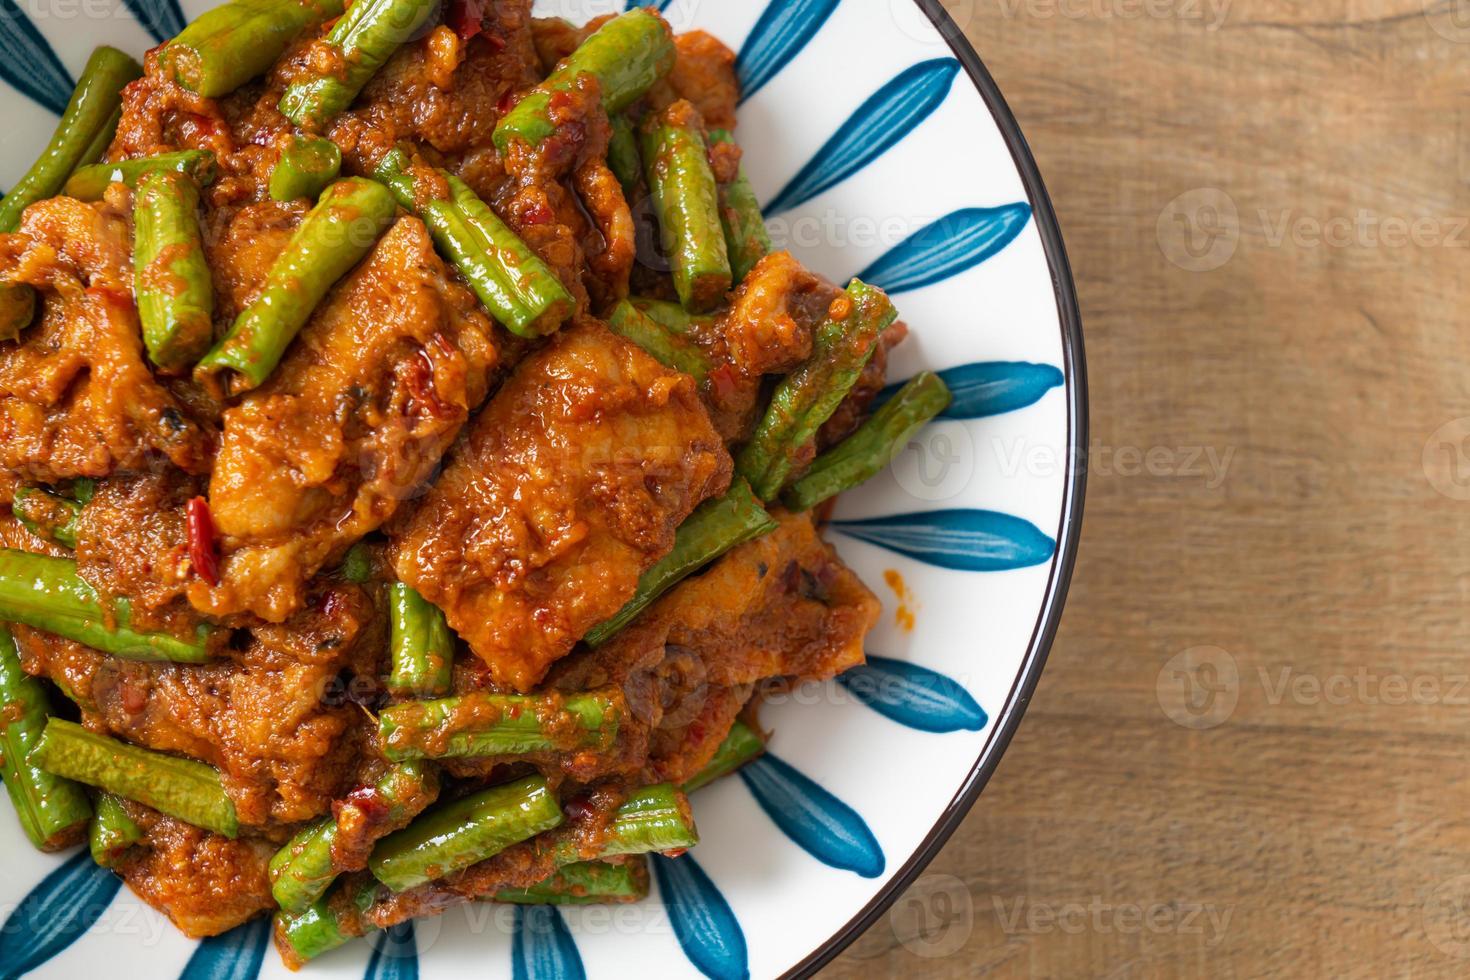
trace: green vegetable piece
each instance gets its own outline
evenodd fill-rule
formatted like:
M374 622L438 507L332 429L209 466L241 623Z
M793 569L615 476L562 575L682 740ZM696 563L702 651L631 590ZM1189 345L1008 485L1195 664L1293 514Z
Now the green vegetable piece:
M343 13L344 0L237 0L205 12L157 52L157 61L164 74L195 93L214 99L227 94L267 71L298 36Z
M183 373L207 350L211 342L214 305L213 280L203 246L198 219L199 192L192 176L169 169L152 170L139 178L134 199L134 243L135 293L144 342L151 361L166 373Z
M619 855L679 851L695 846L699 839L686 795L668 782L642 788L632 794L618 809L609 825L602 849L596 856L602 858ZM556 861L560 866L583 860L577 839L566 838L557 842L554 853Z
M52 717L28 760L50 773L81 782L146 805L191 824L233 838L237 836L239 827L234 805L224 791L218 771L203 763L151 751L88 731L79 724Z
M23 487L15 492L11 512L33 533L68 548L76 548L76 524L82 509L82 504L38 488Z
M433 697L449 692L454 653L454 639L442 612L405 583L394 583L389 590L391 672L385 685L391 694L402 696Z
M772 250L772 243L761 212L759 202L743 169L738 170L736 179L719 187L720 212L734 283L742 282L757 262ZM725 129L712 129L709 133L710 144L734 144L734 137Z
M0 621L20 623L57 634L114 655L135 660L203 663L213 658L210 640L214 628L201 623L191 640L161 633L135 631L131 627L131 605L125 598L102 598L94 588L77 575L75 560L39 555L0 547Z
M350 548L342 560L341 571L344 578L356 584L365 584L371 580L373 573L373 562L370 548L365 542L359 541Z
M0 773L23 830L33 846L46 851L59 850L77 841L93 812L86 793L76 782L45 771L29 759L30 752L41 738L50 712L49 698L42 682L24 672L12 634L7 626L0 624L0 695L4 702L3 727L0 731Z
M367 872L347 877L325 897L318 900L301 913L279 912L275 917L275 937L288 966L295 968L373 929L362 917L381 890L381 886Z
M952 395L943 380L931 372L923 372L913 378L889 401L882 406L849 437L817 458L804 475L787 489L781 499L793 512L809 509L838 494L861 484L881 472L925 425L948 406Z
M711 759L701 770L684 783L681 788L685 794L689 794L735 771L765 752L765 742L758 733L737 719Z
M339 176L342 162L340 148L328 139L307 139L293 138L287 149L283 151L271 173L269 180L269 194L273 200L287 201L305 197L314 199Z
M708 500L695 509L677 530L672 551L642 574L634 597L617 614L589 630L582 640L594 648L605 643L663 594L686 577L738 545L775 530L777 523L755 497L746 481L737 479L721 497Z
M436 808L379 843L369 862L369 869L380 882L397 892L444 876L485 859L518 842L561 824L563 818L559 803L542 776L534 775L484 790Z
M576 905L634 901L646 897L648 890L647 869L633 864L614 864L598 861L587 861L567 865L545 880L529 887L504 889L496 893L493 898L496 902L514 904Z
M748 479L758 498L773 500L790 478L803 447L810 442L848 394L877 347L880 334L896 319L896 311L884 292L854 279L846 289L846 301L835 300L825 321L816 329L811 357L780 382L755 433L737 457L736 471Z
M626 197L633 198L642 175L642 166L637 137L631 124L625 115L617 114L610 117L611 133L607 155L608 165L621 185Z
M617 734L624 710L623 699L615 690L578 694L515 695L474 692L436 700L404 702L383 708L379 715L379 729L384 753L388 759L517 757L546 751L610 747Z
M96 802L96 814L91 823L89 834L89 849L94 861L102 867L115 868L126 851L143 839L143 831L129 815L120 798L111 793L103 792L98 794Z
M224 388L232 395L257 387L271 374L291 342L333 285L365 257L395 218L398 205L382 185L364 178L346 178L331 185L295 232L281 255L276 259L257 298L239 314L228 334L195 366L195 380L206 380L221 372L232 372Z
M577 76L584 73L597 77L600 87L602 106L610 117L622 112L672 69L676 54L669 26L654 12L639 8L611 19L589 37L542 82L516 104L497 124L492 140L504 156L515 139L535 147L556 131L551 116L552 95L575 88Z
M206 186L212 183L218 174L216 160L213 152L201 150L184 150L108 163L94 164L77 169L66 182L63 192L66 196L85 201L99 201L112 183L122 183L131 188L136 188L140 179L147 174L157 171L170 171L191 176L198 186Z
M335 50L338 61L333 71L308 75L291 83L280 100L279 109L286 117L302 128L320 132L339 114L348 108L367 83L400 46L412 38L438 6L437 0L354 0L344 16L335 24L324 40L325 45Z
M695 343L677 333L672 332L642 312L627 300L619 300L606 322L612 331L636 344L666 366L690 375L703 384L712 369L710 361Z
M692 313L707 313L723 300L732 286L732 271L721 218L719 191L708 158L708 152L697 111L688 102L679 102L645 124L641 146L646 178L677 293L683 306Z
M717 318L713 316L690 314L680 303L632 296L629 301L643 314L671 332L683 336L687 336L696 329L706 329L715 323Z

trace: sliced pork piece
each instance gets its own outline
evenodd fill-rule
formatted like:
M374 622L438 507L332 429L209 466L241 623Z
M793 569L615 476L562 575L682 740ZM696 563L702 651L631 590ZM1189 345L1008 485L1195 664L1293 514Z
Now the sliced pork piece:
M486 664L495 683L525 692L591 627L615 613L633 594L640 574L671 549L675 529L700 502L725 490L732 463L699 400L692 378L668 369L596 321L562 330L548 345L524 361L475 422L433 490L393 530L393 563L399 577L445 611L450 624Z

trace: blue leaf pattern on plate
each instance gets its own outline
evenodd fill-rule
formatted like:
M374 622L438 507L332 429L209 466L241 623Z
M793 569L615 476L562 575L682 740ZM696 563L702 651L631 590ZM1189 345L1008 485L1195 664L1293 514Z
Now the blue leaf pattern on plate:
M516 926L512 952L513 980L585 980L586 976L581 958L570 932L557 907L528 905L516 907Z
M208 938L199 943L180 976L180 980L254 980L259 975L271 933L271 918L265 915L221 935Z
M978 703L959 683L944 675L912 663L869 655L866 664L850 669L837 679L858 700L893 721L921 731L936 733L983 730L989 718Z
M935 566L954 570L988 572L1016 569L1042 564L1051 558L1055 550L1055 541L1028 521L998 512L974 509L955 509L902 514L862 520L834 521L831 526L845 534Z
M121 884L119 877L95 864L85 847L49 874L26 895L0 927L0 977L18 977L54 958L82 936L100 917L111 903Z
M630 11L642 7L651 6L655 7L660 11L666 10L674 0L627 0L624 10Z
M178 0L124 0L128 8L153 38L161 43L174 37L184 30L186 22Z
M689 854L674 858L653 855L652 862L660 894L670 916L678 942L692 964L710 980L742 980L749 977L747 946L742 929L724 897L703 870Z
M859 107L838 129L836 133L776 196L765 209L768 215L787 210L812 198L860 170L904 138L943 102L960 67L956 58L941 58L916 64L895 77Z
M740 50L736 64L742 87L741 103L746 100L775 76L810 42L837 6L837 0L770 0Z
M1040 400L1050 389L1062 385L1065 379L1061 370L1051 365L1022 362L976 362L937 372L952 392L953 400L940 416L957 419L973 419L1001 414L1024 408ZM901 382L887 386L873 403L874 409L890 399L902 386Z
M739 770L739 775L768 815L785 834L810 854L826 864L871 878L883 873L886 861L881 848L862 817L846 804L782 760L768 753Z
M0 77L33 100L57 115L64 111L76 84L47 41L13 0L0 0Z
M371 937L373 952L364 976L366 980L417 980L419 973L418 956L414 929L412 921L392 925L388 930L376 933Z
M992 257L1017 237L1030 218L1031 209L1028 203L1019 202L995 208L971 208L958 210L926 226L882 255L856 277L891 293L915 289L938 282L964 271Z

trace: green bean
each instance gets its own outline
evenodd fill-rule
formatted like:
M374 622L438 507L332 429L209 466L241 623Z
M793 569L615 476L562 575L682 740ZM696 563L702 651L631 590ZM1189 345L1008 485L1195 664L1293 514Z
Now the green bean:
M737 458L736 471L749 480L758 498L771 501L788 481L804 446L809 443L847 395L878 346L879 337L897 315L891 303L882 291L853 279L843 296L834 301L824 322L817 327L809 359L780 382L755 433Z
M913 378L889 401L882 406L850 436L815 460L805 474L782 494L783 503L793 511L806 510L840 493L857 486L881 472L921 428L948 406L951 396L943 380L931 372L923 372Z
M346 110L367 83L402 44L409 40L437 8L436 0L355 0L344 15L333 27L322 43L333 50L336 60L333 70L307 75L294 81L288 86L279 103L281 113L303 129L322 131L337 115Z
M742 282L754 265L772 249L772 243L761 212L759 202L742 167L732 182L720 186L719 193L721 219L731 265L733 282ZM726 130L713 128L708 134L711 144L734 144L733 136Z
M669 331L685 337L696 329L706 329L715 323L716 316L690 314L680 303L632 296L629 301L642 313Z
M277 366L286 349L332 286L365 257L396 216L396 202L380 184L363 178L346 178L331 185L295 232L281 255L276 259L258 296L236 319L229 333L195 366L195 379L208 378L220 371L235 372L226 389L232 395L259 386Z
M123 87L142 75L142 69L132 58L112 47L102 46L94 50L46 149L31 168L0 202L0 232L13 232L18 228L23 210L32 203L55 196L88 153L93 151L100 134L107 132L110 123L114 129Z
M630 854L678 851L695 846L699 840L686 795L668 782L642 788L630 795L618 809L609 824L603 843L596 856L602 858ZM566 837L557 841L553 851L554 859L559 866L583 860L580 850L581 842L574 837Z
M294 969L310 960L342 945L373 928L362 918L382 888L367 872L345 877L330 893L299 913L278 912L274 921L276 940L289 967Z
M294 913L304 912L328 890L340 871L335 865L332 852L338 831L337 818L328 815L298 833L270 860L269 869L273 896L282 910ZM375 800L386 807L385 824L399 824L417 814L438 792L437 775L425 764L409 762L391 767L373 786Z
M454 653L454 640L443 613L405 583L394 583L389 590L391 672L385 685L391 694L424 697L442 696L449 691Z
M732 286L732 270L721 219L718 187L709 163L708 152L697 111L688 102L679 102L661 115L645 123L641 146L645 175L677 293L684 307L694 313L705 313L719 304Z
M712 369L710 361L696 344L686 338L668 330L626 300L619 300L606 322L612 331L634 343L666 366L690 375L703 384Z
M343 0L236 0L203 13L157 52L157 61L164 74L195 93L212 98L223 97L266 71L298 36L343 13Z
M123 598L104 598L89 584L78 576L74 560L27 553L19 550L0 548L0 621L20 623L56 634L120 657L137 660L202 663L212 659L212 627L201 624L190 640L163 633L133 631L131 627L132 613L129 601Z
M560 806L543 776L535 775L483 790L437 808L377 844L368 866L375 878L396 892L434 880L487 858L516 843L559 825L563 818Z
M632 901L646 897L648 890L646 870L640 876L635 865L588 861L566 865L544 881L527 887L502 889L494 894L493 900L500 903L569 905Z
M607 154L607 162L623 189L625 196L631 200L642 176L642 166L637 137L632 126L625 115L616 114L610 117L611 133Z
M746 481L737 479L721 497L708 500L695 509L677 530L672 551L641 575L634 597L614 616L589 630L582 640L591 646L598 646L606 642L664 593L686 577L736 546L774 530L778 525L755 497Z
M123 854L143 838L143 831L127 812L120 797L106 792L100 792L96 801L96 813L89 830L89 849L94 861L102 867L116 868Z
M334 142L322 138L304 139L293 137L289 145L281 154L272 170L269 180L269 194L273 200L286 201L304 197L314 199L339 176L342 161L340 149Z
M91 732L74 722L51 718L28 760L52 774L81 782L146 805L191 824L233 838L237 836L239 827L234 804L224 791L218 771L203 763L145 749Z
M12 504L12 513L33 533L73 550L76 546L76 524L82 509L82 504L38 488L22 487L15 492Z
M373 561L370 548L364 541L359 541L350 548L344 557L341 566L341 572L344 578L356 584L365 584L370 581L373 575Z
M624 711L623 699L615 690L563 696L559 694L517 695L472 692L437 700L404 702L383 708L379 715L379 728L384 754L389 759L522 756L538 752L579 748L606 749L615 740Z
M534 148L556 131L551 115L552 95L575 88L577 76L584 73L596 76L600 86L602 107L612 117L643 96L652 85L672 69L676 54L669 27L656 13L640 8L611 19L583 42L552 74L523 98L498 122L492 140L504 156L513 140L520 140Z
M732 773L763 753L765 749L764 741L758 733L741 721L737 720L708 763L698 772L684 783L681 788L685 794L690 794L714 781Z
M208 349L211 340L214 304L212 276L203 246L198 219L199 193L192 176L168 169L150 171L139 178L134 199L134 245L135 293L144 342L151 361L166 373L182 373Z
M85 201L99 201L112 183L120 183L135 189L144 175L157 171L169 171L190 175L199 186L207 186L215 180L217 173L216 159L212 152L204 150L185 150L107 163L94 164L77 169L66 182L63 192L66 196Z
M7 626L0 624L0 697L4 703L3 726L0 730L0 772L23 831L35 847L48 851L62 849L78 840L93 812L85 792L77 783L42 770L28 756L42 735L50 710L49 698L42 682L24 672L12 634Z

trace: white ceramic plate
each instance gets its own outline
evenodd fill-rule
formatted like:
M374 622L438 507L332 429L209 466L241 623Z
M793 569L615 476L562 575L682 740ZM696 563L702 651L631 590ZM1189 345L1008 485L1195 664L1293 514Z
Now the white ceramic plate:
M871 666L830 684L803 688L762 716L774 733L770 756L694 798L703 843L684 859L655 859L656 892L635 907L529 910L487 905L458 911L331 953L306 968L311 976L398 978L762 977L810 973L833 956L877 917L934 854L975 800L1019 721L1057 626L1080 526L1086 422L1082 345L1075 295L1056 222L1028 149L993 82L961 34L933 0L665 0L660 6L678 31L702 27L738 50L746 91L737 134L776 242L834 281L860 276L889 290L913 331L890 365L897 382L924 368L941 370L956 392L955 404L875 481L842 499L830 537L884 602L884 619L869 641ZM85 855L43 856L31 849L7 815L0 815L0 902L9 917L0 933L0 975L235 978L288 975L268 946L265 920L199 945L186 939ZM7 84L0 178L13 182L40 151L91 48L105 42L139 55L213 4L197 0L0 0L0 76ZM536 11L581 21L622 7L622 0L539 0Z

